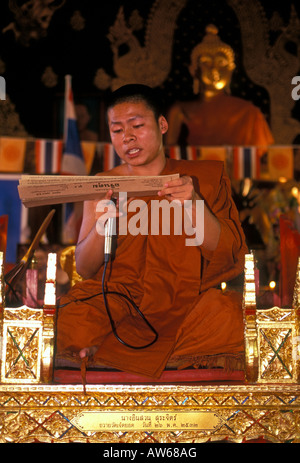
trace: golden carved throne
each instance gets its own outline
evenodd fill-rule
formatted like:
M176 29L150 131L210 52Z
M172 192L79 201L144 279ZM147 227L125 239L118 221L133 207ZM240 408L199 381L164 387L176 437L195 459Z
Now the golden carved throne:
M300 264L298 265L293 304L292 308L285 308L273 307L269 309L258 309L256 302L256 289L254 271L255 264L253 254L247 254L245 261L245 272L243 298L243 308L245 328L245 381L252 383L298 383L300 378L300 353L299 349L300 341L299 325L300 297L299 287L300 281ZM43 309L37 309L24 306L16 308L7 308L2 302L0 326L2 341L1 370L1 383L17 384L22 383L53 383L53 375L56 313L55 306L55 296L49 304L46 295ZM45 284L52 288L53 296L55 283L53 279ZM65 253L62 258L66 259Z
M299 329L299 291L300 269L298 264L293 307L283 308L257 309L254 273L254 255L246 255L243 306L245 325L245 372L243 381L202 381L185 382L183 370L181 381L156 384L116 384L108 381L87 385L85 392L81 384L57 384L53 377L55 334L55 305L51 299L40 310L27 307L11 308L5 307L2 291L0 329L2 340L1 357L0 404L0 439L4 442L54 442L139 443L189 443L226 440L234 442L246 442L253 439L271 442L300 442ZM54 296L54 279L49 282L50 296Z

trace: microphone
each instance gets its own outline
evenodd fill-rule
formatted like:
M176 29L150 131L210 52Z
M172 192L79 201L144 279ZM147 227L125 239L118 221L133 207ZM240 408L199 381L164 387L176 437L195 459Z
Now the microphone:
M110 217L106 222L105 227L105 233L104 252L104 261L106 264L109 260L111 255L112 247L112 240L114 228L114 217Z

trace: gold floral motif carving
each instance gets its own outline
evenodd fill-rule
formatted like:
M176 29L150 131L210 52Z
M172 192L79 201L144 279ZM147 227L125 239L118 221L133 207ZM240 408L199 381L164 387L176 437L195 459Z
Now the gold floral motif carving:
M40 372L41 340L41 326L22 326L11 324L4 324L4 339L5 345L3 350L2 369L1 373L2 377L2 382L22 382L26 380L30 382L34 382L38 381Z
M244 337L245 341L245 370L246 378L249 382L268 383L297 383L300 378L300 348L299 325L299 311L296 305L291 308L283 308L275 307L268 309L257 309L256 304L254 279L254 257L252 253L246 256L245 265L245 280L243 302L245 333ZM297 276L294 293L294 303L298 301L299 287L299 279ZM299 275L299 265L298 263L297 275Z
M4 308L2 313L1 322L2 349L0 358L1 364L1 383L38 383L42 381L46 383L52 382L52 375L54 351L55 319L55 310L51 308L39 309L33 309L26 306L16 308Z
M263 385L173 386L169 385L149 386L87 386L87 393L83 395L82 386L61 386L15 386L9 385L0 387L0 441L7 442L89 442L121 443L139 442L153 443L160 442L179 443L215 441L226 439L233 442L240 442L261 437L272 442L298 442L300 437L300 385ZM74 425L79 414L89 412L98 413L113 412L121 419L141 413L167 418L175 415L205 413L207 418L210 411L214 425L218 418L218 427L207 425L207 429L161 429L131 430L125 426L124 430L84 431Z
M256 310L256 314L257 322L291 322L295 322L297 318L296 317L296 311L293 309L282 309L278 307L274 307L269 309Z
M37 321L42 321L43 319L43 310L41 309L36 309L30 308L26 306L21 306L23 307L13 308L5 308L4 311L4 317L5 321L15 320L23 320L28 321L32 320Z
M290 381L295 380L296 368L296 363L293 354L292 329L288 327L279 329L276 326L275 328L261 327L259 331L259 349L261 358L260 367L260 372L259 381Z

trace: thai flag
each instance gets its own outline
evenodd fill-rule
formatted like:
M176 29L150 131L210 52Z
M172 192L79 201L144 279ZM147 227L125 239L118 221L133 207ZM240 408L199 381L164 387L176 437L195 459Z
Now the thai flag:
M233 160L234 178L238 180L239 179L249 178L256 179L260 179L260 159L259 152L257 147L233 147Z
M71 75L65 75L65 109L64 132L64 149L61 168L61 174L80 175L87 175L85 163L78 132L76 116L71 83Z
M35 143L36 174L58 174L61 170L61 164L62 150L63 144L61 140L52 140L38 139Z
M198 146L187 146L186 149L186 158L189 160L197 160L199 157L199 151L197 147Z
M172 159L182 160L197 160L199 157L199 150L197 146L185 146L173 145L166 148L166 152L168 156Z
M65 78L65 102L64 149L61 166L61 174L68 175L86 175L87 173L78 131L73 95L71 84L71 76L67 75ZM63 205L63 226L61 239L64 244L71 244L76 243L82 218L82 203L67 203Z
M171 159L175 159L179 160L182 159L181 153L181 149L180 146L176 145L175 145L168 147L168 154Z

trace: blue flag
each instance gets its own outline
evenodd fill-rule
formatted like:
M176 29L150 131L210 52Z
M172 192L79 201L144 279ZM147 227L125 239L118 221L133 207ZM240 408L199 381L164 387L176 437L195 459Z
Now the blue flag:
M80 141L78 130L72 89L71 84L71 76L67 75L65 78L65 110L64 133L64 148L61 167L61 174L76 175L86 175L86 170L85 163Z
M71 84L71 76L67 75L65 78L65 109L64 132L64 148L61 165L61 174L66 175L86 175L87 173L83 154L78 131L73 95ZM77 240L82 218L82 203L68 203L63 205L63 226L61 239L64 244L74 244Z

